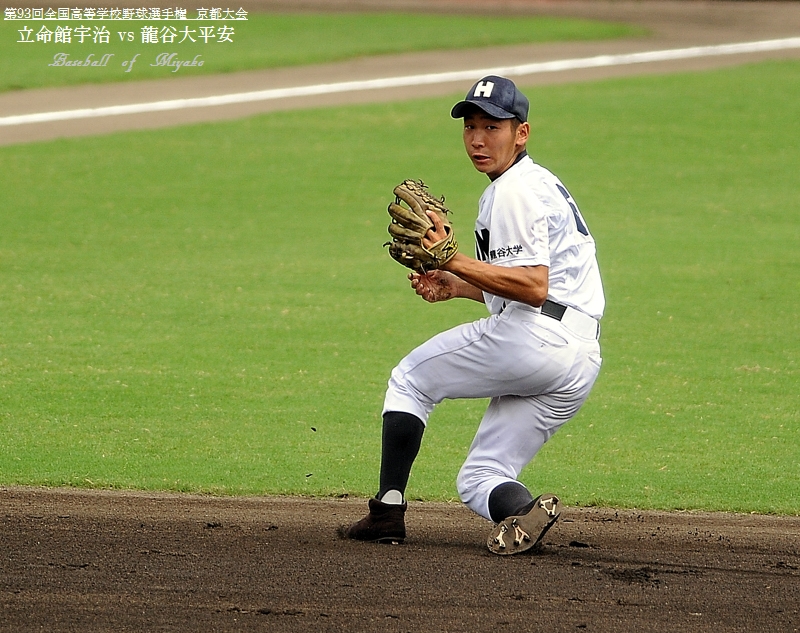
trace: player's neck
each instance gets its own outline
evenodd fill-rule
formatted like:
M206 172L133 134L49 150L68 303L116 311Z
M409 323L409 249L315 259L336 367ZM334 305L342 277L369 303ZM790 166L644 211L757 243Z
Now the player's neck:
M527 151L524 147L516 156L512 162L503 171L498 174L488 176L491 181L493 182L522 160L524 158L528 156Z

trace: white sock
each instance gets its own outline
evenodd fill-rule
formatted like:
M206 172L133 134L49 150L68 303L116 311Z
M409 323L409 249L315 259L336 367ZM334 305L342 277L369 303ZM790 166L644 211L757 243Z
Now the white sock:
M383 504L401 505L403 502L403 495L400 491L396 490L389 490L384 494L380 500Z

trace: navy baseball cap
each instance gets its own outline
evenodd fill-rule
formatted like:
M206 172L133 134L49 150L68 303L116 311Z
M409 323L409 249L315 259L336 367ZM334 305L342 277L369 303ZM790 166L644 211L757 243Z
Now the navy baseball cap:
M492 117L499 119L507 119L516 118L523 122L527 121L529 106L529 100L519 90L512 80L502 77L490 75L483 78L474 84L467 94L464 100L456 104L451 111L451 117L456 118L462 118L468 111L470 106L476 106Z

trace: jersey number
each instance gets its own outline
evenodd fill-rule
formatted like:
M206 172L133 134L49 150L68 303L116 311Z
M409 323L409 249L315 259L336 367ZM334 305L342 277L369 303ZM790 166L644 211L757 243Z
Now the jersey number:
M561 184L555 184L568 203L573 213L578 232L585 236L589 235L588 230L581 217L577 207L568 191Z

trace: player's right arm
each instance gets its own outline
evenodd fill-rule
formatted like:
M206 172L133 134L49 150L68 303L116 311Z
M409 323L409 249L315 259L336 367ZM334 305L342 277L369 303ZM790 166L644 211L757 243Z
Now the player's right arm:
M458 252L445 266L445 270L455 275L465 283L479 290L513 301L521 302L536 307L541 306L547 298L549 287L549 268L545 266L523 266L507 267L490 264L466 256Z
M416 286L412 277L412 285L420 296L431 302L452 298L456 296L470 298L480 302L484 302L483 291L513 301L517 301L537 307L542 305L547 298L549 285L549 268L545 266L523 266L507 267L494 265L471 258L458 251L454 256L435 272L441 274L431 279L426 279L431 273L421 277ZM428 232L422 242L427 249L445 238L447 234L441 220L429 210L428 214L434 226Z
M451 273L441 270L435 270L422 275L413 271L408 277L412 287L419 296L431 303L448 300L454 298L468 298L483 303L484 297L481 290L466 281Z

